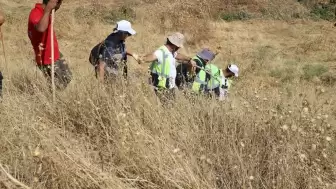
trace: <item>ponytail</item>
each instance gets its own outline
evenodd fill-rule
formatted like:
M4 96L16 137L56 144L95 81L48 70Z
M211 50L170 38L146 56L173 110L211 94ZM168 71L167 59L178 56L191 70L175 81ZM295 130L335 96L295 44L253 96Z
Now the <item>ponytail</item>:
M113 27L113 32L111 33L117 33L118 31L117 27L118 29L118 23L115 27L114 29Z

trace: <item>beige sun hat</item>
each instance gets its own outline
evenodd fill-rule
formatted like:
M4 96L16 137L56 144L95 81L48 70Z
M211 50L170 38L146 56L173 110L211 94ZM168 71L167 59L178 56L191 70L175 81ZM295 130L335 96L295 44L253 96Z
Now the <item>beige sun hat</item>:
M184 35L178 32L177 32L173 33L174 34L168 36L168 39L170 42L178 47L183 48L183 45L185 41L185 39Z

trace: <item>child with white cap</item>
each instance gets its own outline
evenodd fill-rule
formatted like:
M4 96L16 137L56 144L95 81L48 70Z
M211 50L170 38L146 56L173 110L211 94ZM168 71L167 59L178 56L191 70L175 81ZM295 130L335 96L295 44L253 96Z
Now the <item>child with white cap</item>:
M208 93L214 92L217 97L221 100L225 100L226 97L227 99L228 91L229 89L231 84L231 80L228 79L234 77L238 77L238 75L239 70L238 66L234 64L230 64L224 69L223 70L218 68L218 67L213 64L209 64L205 67L206 73L207 71L206 80L207 82L206 93L210 94Z

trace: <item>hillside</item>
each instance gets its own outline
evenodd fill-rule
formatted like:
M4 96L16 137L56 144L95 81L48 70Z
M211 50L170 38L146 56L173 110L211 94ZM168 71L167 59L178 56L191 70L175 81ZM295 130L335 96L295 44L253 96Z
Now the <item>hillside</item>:
M302 3L292 0L240 0L234 1L206 0L176 0L172 1L136 0L115 1L105 0L81 0L65 1L57 13L55 26L61 49L73 72L73 81L65 91L57 93L57 103L54 107L42 74L35 68L33 51L27 35L27 22L29 11L34 5L33 1L15 0L0 0L1 10L6 13L7 21L2 28L6 48L7 64L1 51L0 68L4 75L4 98L0 104L0 189L20 188L20 184L33 189L77 188L98 189L145 189L266 188L288 189L307 188L336 188L336 46L336 30L333 26L331 12L333 5L320 9L307 1ZM205 46L222 49L214 62L222 67L233 61L241 68L240 77L234 81L229 100L224 103L202 99L191 99L179 92L176 105L164 109L156 103L155 95L147 84L147 65L138 65L132 59L129 63L130 69L130 82L117 81L109 86L99 86L94 76L94 71L88 60L90 49L112 32L116 20L126 18L132 21L137 34L127 41L128 48L140 54L149 53L161 45L169 32L180 31L185 34L188 42L181 51L191 56Z

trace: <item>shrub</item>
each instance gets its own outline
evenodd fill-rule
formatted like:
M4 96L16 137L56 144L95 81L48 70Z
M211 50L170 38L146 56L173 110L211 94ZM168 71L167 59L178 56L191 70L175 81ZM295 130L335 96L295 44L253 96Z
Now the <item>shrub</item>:
M122 6L118 8L110 10L109 8L104 6L100 4L92 4L92 6L85 8L87 7L79 7L75 9L74 15L77 20L84 20L97 19L102 20L106 23L111 24L115 24L116 21L124 19L131 21L132 21L136 18L136 14L134 10L131 7L127 6Z
M265 1L265 3L260 3L260 7L259 12L263 18L270 19L285 20L289 20L295 18L302 18L306 16L309 12L307 8L299 3L294 1L288 0L283 0L279 1ZM282 5L286 4L286 6Z
M310 80L315 77L319 77L323 74L328 71L328 68L326 66L319 64L308 64L303 67L303 78L307 80Z
M294 76L294 69L290 68L276 68L272 70L271 70L269 75L272 77L279 79L281 79L282 82L287 82L292 80Z
M328 5L324 6L315 6L312 10L311 12L313 16L318 18L321 19L330 21L335 20L335 14L334 9L331 5Z
M136 14L134 10L130 7L126 6L123 6L115 10L109 11L103 18L104 22L110 23L114 24L116 21L124 19L127 20L132 21L136 18Z
M270 71L270 76L276 78L281 78L282 76L282 70L278 69L274 69Z
M106 11L106 7L96 6L93 5L87 8L85 7L77 7L74 12L74 17L78 20L82 20L91 18L96 17L100 17L101 13L102 12Z
M331 86L335 85L336 81L336 73L327 72L321 76L321 81L322 79L323 84Z
M220 17L222 18L220 19L230 22L230 21L239 20L247 20L252 18L252 16L246 12L242 11L234 13L222 13Z

